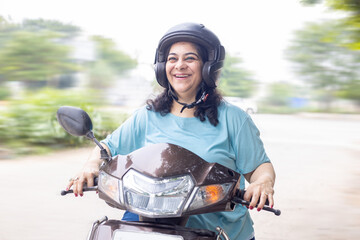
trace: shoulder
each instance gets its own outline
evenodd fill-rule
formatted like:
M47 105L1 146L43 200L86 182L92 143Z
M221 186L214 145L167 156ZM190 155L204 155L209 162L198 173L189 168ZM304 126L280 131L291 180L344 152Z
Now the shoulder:
M153 110L154 109L149 109L147 105L144 105L138 108L133 111L132 116L140 116L138 117L144 116L157 114L158 113Z
M135 109L132 115L137 116L146 115L149 110L147 110L147 108L145 105L140 107L136 109Z
M146 109L146 106L142 106L132 111L134 112L130 113L129 121L137 123L141 122L146 121L148 117L147 116L149 110Z
M145 105L137 109L133 112L132 117L138 121L147 121L151 119L153 120L156 119L161 118L161 114L160 113L153 110L154 109L150 109Z
M225 121L228 123L239 125L240 124L241 125L249 119L250 117L247 113L240 108L230 103L225 100L223 100L219 106L218 108L219 116L219 120L221 121Z

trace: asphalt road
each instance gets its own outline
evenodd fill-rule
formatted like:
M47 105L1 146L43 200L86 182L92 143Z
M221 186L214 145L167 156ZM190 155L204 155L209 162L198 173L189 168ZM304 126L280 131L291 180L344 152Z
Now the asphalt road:
M259 129L269 156L272 160L277 173L275 192L275 207L281 209L282 215L278 217L268 212L251 211L255 225L256 239L360 239L360 116L326 115L304 115L295 116L283 115L252 115ZM111 218L121 218L122 212L108 206L93 193L87 193L84 197L60 196L60 190L64 188L69 178L79 170L89 153L87 148L58 152L41 156L30 156L20 159L0 160L0 179L1 183L0 204L0 240L35 240L85 239L92 222L106 215Z

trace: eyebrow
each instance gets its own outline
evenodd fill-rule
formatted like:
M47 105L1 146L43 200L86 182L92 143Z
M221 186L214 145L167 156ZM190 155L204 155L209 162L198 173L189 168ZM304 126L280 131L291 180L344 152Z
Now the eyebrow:
M199 55L193 52L189 52L184 54L185 56L190 55L194 55L199 58ZM175 53L174 53L170 53L167 55L179 55Z

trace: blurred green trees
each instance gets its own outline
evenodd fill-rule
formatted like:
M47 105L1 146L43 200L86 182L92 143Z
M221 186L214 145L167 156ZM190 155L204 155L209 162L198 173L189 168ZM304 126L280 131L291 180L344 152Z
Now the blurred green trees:
M96 61L90 62L87 65L88 72L89 78L88 86L92 88L96 88L105 89L111 86L114 82L116 75L122 75L127 71L136 67L137 61L129 56L123 52L116 49L116 46L113 40L99 36L93 36L92 39L95 43L96 53L97 51L97 57Z
M346 13L346 16L335 21L341 26L341 31L337 33L344 37L344 33L346 33L345 41L344 46L345 46L353 50L360 50L360 0L302 0L301 2L305 5L311 5L318 4L324 2L331 10L336 11L340 11ZM334 31L333 34L337 32Z
M79 107L88 112L94 123L94 132L97 138L101 139L115 129L126 119L127 115L119 113L107 112L106 108L102 108L103 104L100 99L96 98L96 92L88 90L85 91L71 90L66 91L48 88L44 88L34 93L27 92L23 98L10 101L6 110L1 111L0 120L0 137L2 141L9 149L10 153L23 154L45 152L51 149L62 148L68 146L76 147L88 142L88 141L81 137L74 137L64 131L57 122L56 115L57 109L61 106L74 106Z
M219 85L220 90L222 91L225 96L231 96L235 97L248 98L252 96L256 90L256 86L257 82L253 78L252 74L243 67L241 65L243 60L239 57L227 54L221 74Z
M299 30L295 33L295 38L287 52L289 60L295 63L294 72L309 85L316 90L322 91L324 96L322 100L330 106L332 101L339 96L360 102L360 94L354 94L353 91L360 93L359 83L360 79L360 51L355 51L343 46L340 41L344 40L336 33L336 38L332 35L342 29L336 22L324 22L322 23L309 23L303 29Z
M57 21L48 21L40 19L36 20L24 20L22 24L18 24L7 21L4 17L0 17L0 77L3 81L20 81L25 83L27 87L38 86L45 86L49 84L54 84L55 80L57 76L74 72L79 68L70 58L71 48L64 44L64 40L74 38L79 33L80 29L74 26L63 24Z
M70 48L66 46L55 43L54 40L59 35L53 32L36 33L23 31L13 33L13 39L7 42L0 50L0 73L6 81L20 81L26 83L26 86L31 86L31 82L38 81L50 82L55 76L68 73L77 70L77 66L71 62L69 56Z
M29 86L49 86L58 87L59 83L59 76L72 74L81 71L89 75L90 81L89 86L97 89L111 86L111 81L115 76L123 74L128 70L136 67L137 62L122 51L116 49L115 43L110 39L99 36L94 36L88 41L93 41L95 48L86 50L95 52L95 58L87 61L80 61L72 56L73 48L71 43L81 33L80 28L69 24L64 24L58 21L38 19L32 20L24 20L22 24L16 24L8 21L4 18L0 16L0 78L4 81L20 81L24 82ZM108 69L103 76L99 73L102 71L93 71L94 67L97 69Z
M0 159L5 151L13 154L24 153L34 153L46 151L50 149L82 145L85 139L72 137L59 127L56 121L56 111L60 106L67 105L80 107L89 113L93 120L95 133L99 139L104 138L108 133L116 128L126 119L127 115L116 112L116 110L106 111L106 95L105 90L111 86L111 80L137 66L137 62L122 51L118 50L112 40L103 38L98 36L88 40L94 42L85 46L87 52L93 52L92 57L79 59L74 53L79 46L76 42L76 38L81 34L81 28L69 24L65 24L58 21L38 19L28 19L20 23L15 23L0 16L0 100L7 100L0 103ZM10 82L20 83L21 93L17 92L13 94L8 88ZM78 85L78 73L82 76L82 81L88 82L86 89L82 86L74 87Z
M323 2L333 11L342 11L345 13L343 17L314 23L308 23L301 29L295 32L294 40L292 42L286 52L288 59L294 63L294 71L301 80L309 87L313 89L317 99L321 102L325 111L331 111L333 100L340 98L347 99L356 102L360 107L360 2L357 0L347 0L343 1L337 0L326 0L322 1L304 0L302 2L307 5L311 5Z
M21 29L22 29L26 31L33 32L51 31L59 34L59 39L65 40L72 39L80 34L81 30L80 28L71 24L65 24L61 22L55 20L33 19L26 19L22 22Z
M92 38L95 43L96 43L96 47L98 55L97 58L102 61L106 62L117 74L122 74L126 71L133 68L137 65L137 61L133 59L129 56L123 52L116 49L116 45L113 40L99 36L93 36Z
M281 107L289 107L290 101L291 98L295 96L295 93L294 86L288 83L287 83L275 82L277 83L273 83L268 86L268 94L266 98L266 103L270 105Z

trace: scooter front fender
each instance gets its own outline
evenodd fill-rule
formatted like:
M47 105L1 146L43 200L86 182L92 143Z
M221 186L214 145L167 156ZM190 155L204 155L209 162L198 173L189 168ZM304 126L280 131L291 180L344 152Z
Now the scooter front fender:
M136 239L159 240L191 240L195 239L202 240L213 240L217 239L217 234L211 231L202 229L196 229L184 227L176 225L171 225L154 223L142 222L131 222L116 220L105 220L101 221L96 221L93 225L88 237L88 240L130 240Z

